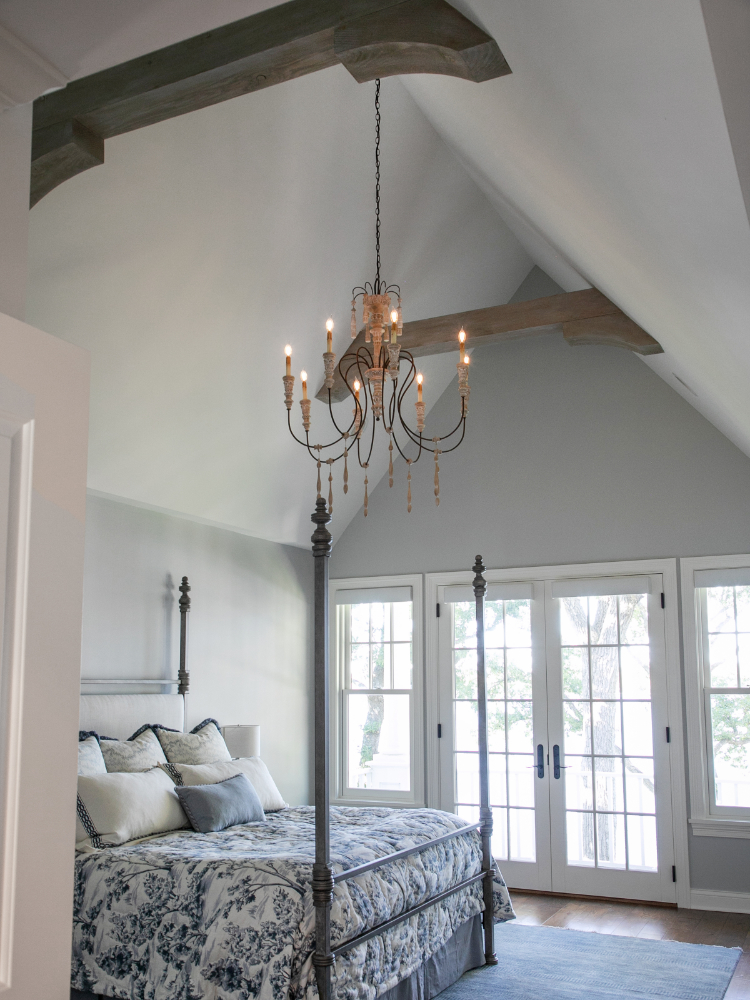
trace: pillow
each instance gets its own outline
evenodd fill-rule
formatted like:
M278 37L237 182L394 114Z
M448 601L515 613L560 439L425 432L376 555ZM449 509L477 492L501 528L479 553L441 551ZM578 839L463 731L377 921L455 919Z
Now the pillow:
M264 762L259 757L234 759L228 762L220 762L206 765L170 764L161 765L179 786L191 786L215 783L239 773L245 774L253 786L259 798L262 807L265 812L271 812L287 807Z
M217 783L189 786L177 787L176 792L180 802L194 829L202 833L216 832L238 824L264 821L265 817L258 796L248 778L242 772Z
M108 773L106 767L97 736L93 734L81 733L83 739L79 739L78 754L78 775L89 776Z
M173 784L168 775L157 766L150 770L138 773L122 772L79 777L78 783L76 848L80 850L89 847L99 848L121 844L131 840L182 828L188 825Z
M144 727L127 740L123 741L101 737L100 745L107 772L142 772L150 769L162 763L166 763L166 759L160 743L151 727Z
M198 765L210 764L219 761L230 761L231 757L216 721L212 719L206 719L189 733L180 733L157 727L156 732L167 759L171 763Z

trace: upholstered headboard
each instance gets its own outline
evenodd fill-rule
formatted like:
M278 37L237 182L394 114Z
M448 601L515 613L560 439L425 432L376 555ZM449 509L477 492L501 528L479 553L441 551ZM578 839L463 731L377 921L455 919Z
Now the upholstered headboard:
M182 732L184 726L185 699L183 695L177 694L94 694L80 696L79 729L123 740L128 738L145 723L156 723Z

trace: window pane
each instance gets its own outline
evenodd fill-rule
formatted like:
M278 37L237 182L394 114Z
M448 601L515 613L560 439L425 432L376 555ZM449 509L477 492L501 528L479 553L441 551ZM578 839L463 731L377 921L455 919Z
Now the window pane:
M370 688L369 665L369 644L358 643L351 646L350 659L350 687L355 688Z
M508 856L508 838L507 834L508 812L507 808L492 808L493 820L493 827L492 842L491 846L493 857L503 860L507 860ZM476 821L478 821L478 808L476 814Z
M622 744L620 710L620 702L595 702L592 707L594 734L594 750L596 754L605 755L622 754Z
M591 675L592 697L596 699L611 699L619 697L619 669L618 646L602 647L592 647L590 652L591 660Z
M477 659L475 650L457 650L454 653L455 698L477 698Z
M533 753L532 713L532 702L512 702L508 701L507 706L507 733L508 751L522 753Z
M506 764L507 758L505 754L500 754L492 753L489 757L490 779L490 804L494 806L502 806L507 805L507 795ZM513 793L513 785L511 781L511 793ZM477 803L479 800L477 784Z
M454 614L454 646L458 648L476 647L476 611L474 602L461 602L453 604Z
M731 634L715 634L709 635L710 682L712 687L727 687L734 688L738 686L736 647L736 637L733 631Z
M507 650L507 698L532 699L532 662L531 649L523 649L517 648Z
M745 687L750 685L750 633L741 633L737 635L740 672L740 686Z
M714 694L710 696L716 802L718 806L750 808L750 695L730 695Z
M599 867L622 869L626 867L624 815L620 814L597 813L597 861Z
M629 815L627 819L629 864L630 870L658 871L657 850L657 834L655 817L649 816L633 816Z
M619 602L620 624L620 643L625 644L648 644L648 628L647 595L625 595L620 597Z
M589 607L589 619L590 641L592 645L607 644L616 644L618 640L617 617L617 598L613 596L588 597Z
M350 612L351 642L369 642L370 636L369 630L370 614L370 605L364 604L357 604L349 607Z
M586 647L563 647L562 652L563 674L563 699L585 698L589 697L589 682L588 651Z
M566 702L564 706L564 748L565 754L571 753L576 754L587 753L591 751L591 719L589 702Z
M566 646L583 645L588 644L588 619L587 598L562 598L560 602L561 643Z
M485 605L485 649L498 648L502 648L504 644L503 601L488 601Z
M735 589L736 611L737 617L737 630L740 632L750 632L750 586L737 586Z
M371 641L376 642L388 641L389 637L389 605L379 604L371 604Z
M351 693L347 695L348 707L348 760L349 764L348 787L381 790L410 791L410 696L406 694L384 694L372 695Z
M506 750L505 731L505 702L488 702L488 742L490 751L495 752L502 752Z
M411 643L394 643L392 647L393 659L393 688L412 688L412 650Z
M596 809L600 812L623 812L625 807L623 793L623 776L622 757L595 757L596 788Z
M651 705L647 702L623 702L624 752L630 756L653 756L653 743Z
M456 795L456 801L469 804L479 804L479 761L477 752L471 753L455 753Z
M536 861L535 842L535 831L534 812L530 809L516 809L510 808L508 812L508 818L510 833L510 860L532 862Z
M627 809L629 813L644 813L655 814L654 764L652 759L646 758L625 758L625 779L627 799Z
M569 865L594 867L594 814L590 812L577 812L567 811L566 818L567 861Z
M650 683L650 650L648 646L631 645L620 649L622 685L622 697L628 699L650 699L651 694Z
M711 587L706 589L707 609L707 618L708 632L712 633L726 631L733 632L735 628L734 611L734 587Z
M386 653L383 643L374 643L370 645L371 657L371 684L372 688L379 689L390 686L389 671L386 670Z
M454 747L456 751L478 751L477 711L477 703L473 701L461 701L455 703L455 716Z
M487 693L487 698L493 698L504 699L504 651L500 649L498 650L487 650L485 654L485 662Z
M535 777L534 759L532 755L509 754L507 758L508 764L508 797L510 806L520 806L533 808L535 803L534 781Z
M393 640L410 642L412 638L412 633L413 607L412 602L396 602L392 605L393 613Z
M530 609L531 605L530 600L505 601L505 642L507 647L531 647L531 640Z
M565 795L566 809L573 810L593 810L593 783L592 760L591 756L573 756L566 753L565 760L567 768L565 772Z

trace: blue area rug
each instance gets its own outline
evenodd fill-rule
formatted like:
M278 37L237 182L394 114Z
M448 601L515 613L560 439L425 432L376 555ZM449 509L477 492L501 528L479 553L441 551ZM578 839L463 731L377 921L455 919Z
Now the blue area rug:
M741 949L640 939L540 926L528 926L512 922L496 925L495 941L499 964L494 967L481 967L468 973L440 995L440 1000L616 1000L722 1000L741 954Z

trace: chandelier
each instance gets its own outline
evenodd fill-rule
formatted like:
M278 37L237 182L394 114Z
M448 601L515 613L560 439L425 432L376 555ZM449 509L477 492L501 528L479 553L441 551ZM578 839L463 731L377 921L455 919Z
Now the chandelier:
M375 280L353 289L351 307L351 338L357 335L357 305L360 298L366 345L344 354L337 367L354 403L351 423L341 428L334 415L331 396L336 368L336 356L332 349L333 319L326 321L327 347L323 355L324 385L328 393L328 411L335 438L324 444L310 442L311 421L306 372L301 371L302 397L300 401L304 439L294 432L291 416L295 378L291 373L292 346L286 345L286 370L283 381L290 433L317 464L317 497L321 498L321 466L328 465L328 513L333 510L333 465L343 459L343 492L347 494L349 486L349 462L353 456L364 473L364 517L368 514L368 471L375 448L378 427L387 436L389 487L394 484L393 445L407 464L407 512L412 510L412 467L425 454L432 454L434 461L434 495L436 506L440 503L439 457L457 449L464 439L470 391L468 379L469 357L466 351L466 331L458 331L458 388L461 404L458 422L450 432L441 436L425 436L425 403L423 397L423 374L417 371L412 353L402 349L399 339L403 331L401 290L399 286L381 279L380 234L380 82L377 78L375 93L376 140L375 145L376 269ZM408 423L405 415L407 395L416 383L415 429Z

